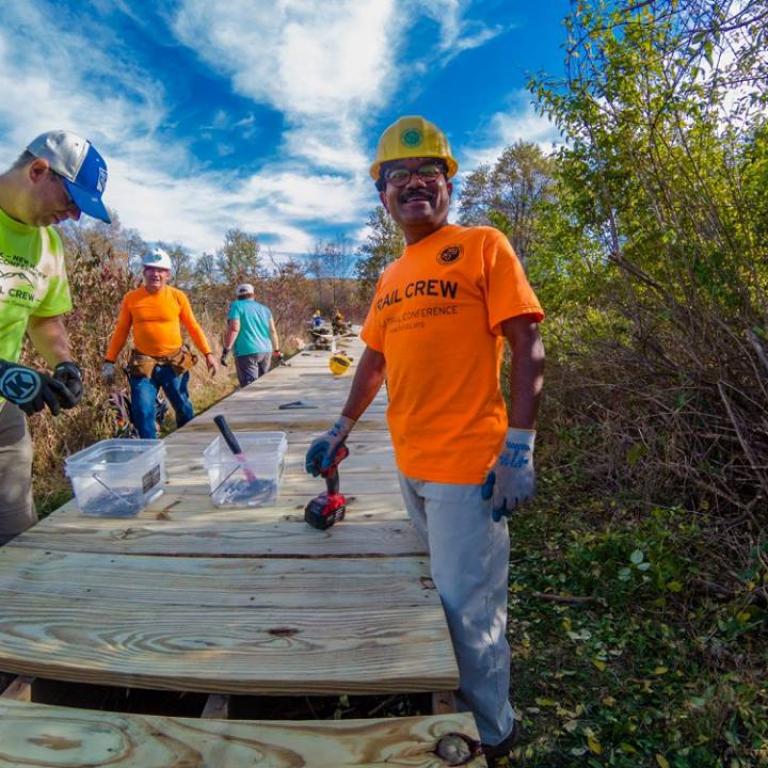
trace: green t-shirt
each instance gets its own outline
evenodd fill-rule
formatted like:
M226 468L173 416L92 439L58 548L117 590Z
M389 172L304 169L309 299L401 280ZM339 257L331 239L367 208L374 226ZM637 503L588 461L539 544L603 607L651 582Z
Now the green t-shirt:
M57 232L51 227L37 227L24 224L13 219L0 208L0 359L16 362L19 358L29 317L52 317L71 311L72 305L65 266L63 245Z

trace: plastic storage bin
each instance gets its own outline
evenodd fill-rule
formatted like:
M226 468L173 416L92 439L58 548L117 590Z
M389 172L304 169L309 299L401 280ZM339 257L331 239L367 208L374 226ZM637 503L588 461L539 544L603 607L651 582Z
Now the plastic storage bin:
M284 467L287 439L286 432L234 432L242 451L242 458L236 457L221 436L217 436L203 452L204 465L208 473L211 500L215 506L259 507L273 505L277 498Z
M65 459L65 472L72 484L79 509L84 515L107 517L128 517L136 515L152 500L162 493L166 481L165 462L165 446L161 440L141 439L111 439L101 441Z

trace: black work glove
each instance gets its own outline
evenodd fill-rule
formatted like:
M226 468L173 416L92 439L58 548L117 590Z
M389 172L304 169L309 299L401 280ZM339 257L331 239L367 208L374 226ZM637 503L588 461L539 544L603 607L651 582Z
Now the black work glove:
M61 401L62 408L67 409L79 404L82 398L83 392L83 388L82 373L80 367L75 363L70 361L59 363L54 369L53 378L63 384L67 389L71 395L71 401Z
M32 415L47 406L54 415L58 415L62 404L67 404L63 407L72 407L75 403L72 395L66 386L60 381L40 371L16 363L0 360L0 395L18 406L28 415Z
M228 366L228 357L230 353L230 349L224 348L221 355L220 360L220 364L223 366Z

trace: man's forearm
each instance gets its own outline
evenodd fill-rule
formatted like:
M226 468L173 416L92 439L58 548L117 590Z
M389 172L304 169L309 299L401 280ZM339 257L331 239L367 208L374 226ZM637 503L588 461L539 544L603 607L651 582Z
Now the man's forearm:
M544 364L545 358L544 347L538 331L538 325L523 318L514 318L503 323L503 329L512 349L512 356L509 381L509 388L511 405L508 418L509 426L514 428L535 430L541 392L543 387Z
M224 339L224 348L228 350L231 349L238 334L238 330L229 328L226 332Z
M384 356L378 352L366 347L359 361L354 379L346 402L341 415L357 420L365 411L377 394L385 378L385 363Z
M43 357L50 368L54 368L58 363L72 360L68 334L60 316L40 318L31 317L28 323L27 332L37 352Z

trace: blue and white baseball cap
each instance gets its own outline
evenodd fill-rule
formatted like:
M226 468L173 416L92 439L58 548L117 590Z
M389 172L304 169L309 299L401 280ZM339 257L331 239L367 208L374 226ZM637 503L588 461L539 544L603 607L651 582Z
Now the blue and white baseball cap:
M107 182L107 167L103 158L90 142L69 131L56 130L44 133L33 140L26 149L35 156L49 161L50 168L62 177L67 190L73 201L83 213L110 224L111 219L101 199Z

